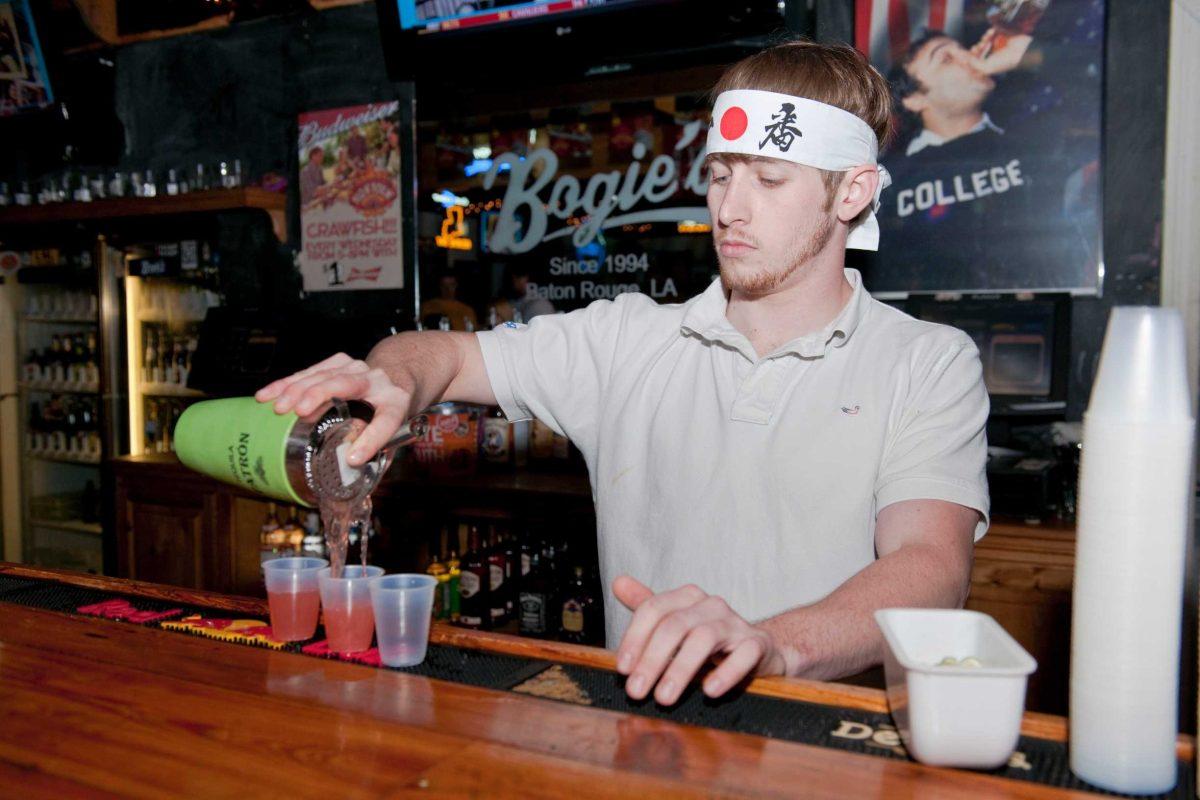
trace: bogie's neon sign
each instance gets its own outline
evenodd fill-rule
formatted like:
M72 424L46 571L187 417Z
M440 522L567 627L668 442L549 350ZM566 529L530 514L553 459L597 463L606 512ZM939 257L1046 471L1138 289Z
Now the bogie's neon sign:
M572 174L557 176L558 158L550 149L533 150L523 159L512 153L503 154L495 160L483 179L484 190L491 189L501 169L508 169L508 183L489 246L493 253L525 253L542 242L570 235L575 247L583 247L592 241L601 230L624 225L651 222L709 221L707 206L700 205L645 209L635 212L629 211L640 203L661 204L677 193L680 179L678 162L672 155L660 154L645 165L646 147L640 142L633 146L634 161L624 170L595 173L584 184ZM697 197L706 194L707 182L703 167L704 156L702 151L692 163L681 185ZM701 122L688 125L675 150L683 150L700 132ZM580 225L568 225L566 221L578 215L584 218ZM552 217L565 223L553 231L549 230ZM523 210L524 222L516 215Z

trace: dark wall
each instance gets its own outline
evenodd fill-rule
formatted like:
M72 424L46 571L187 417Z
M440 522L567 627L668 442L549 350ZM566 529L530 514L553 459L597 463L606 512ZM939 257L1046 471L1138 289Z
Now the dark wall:
M121 49L116 56L116 111L126 131L126 145L118 166L128 170L151 168L160 176L169 168L193 169L195 164L241 159L245 173L255 177L271 170L295 182L297 115L305 111L399 98L405 125L411 117L412 85L391 83L385 71L374 4L262 20L211 33L146 42ZM232 217L221 227L232 259L226 289L232 303L264 305L372 325L412 326L412 288L401 291L321 292L302 296L299 275L291 263L299 244L296 191L289 191L290 242L280 247L260 219L255 225ZM405 163L401 185L411 186L412 163ZM405 256L408 275L415 255L410 241ZM411 220L411 204L406 203L405 216Z

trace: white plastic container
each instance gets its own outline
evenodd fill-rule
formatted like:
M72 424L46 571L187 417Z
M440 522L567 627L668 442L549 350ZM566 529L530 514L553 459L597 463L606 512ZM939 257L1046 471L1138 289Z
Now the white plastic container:
M889 707L909 755L928 765L990 769L1006 764L1019 738L1028 675L1036 670L1036 661L989 615L966 610L892 608L875 611L875 618L886 640L885 669ZM938 664L948 657L959 661L972 656L981 666L942 666Z
M1097 787L1126 794L1157 794L1169 791L1177 782L1176 748L1181 620L1187 545L1194 501L1192 472L1195 429L1186 362L1187 336L1181 314L1173 309L1150 307L1116 307L1111 314L1088 407L1084 417L1073 596L1069 722L1070 766L1078 777Z

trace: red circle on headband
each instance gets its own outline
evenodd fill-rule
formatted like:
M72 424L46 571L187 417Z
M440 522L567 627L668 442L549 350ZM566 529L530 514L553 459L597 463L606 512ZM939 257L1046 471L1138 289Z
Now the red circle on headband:
M723 137L728 140L736 140L744 134L748 126L748 120L746 112L739 107L733 106L726 110L722 116L720 123L720 131Z

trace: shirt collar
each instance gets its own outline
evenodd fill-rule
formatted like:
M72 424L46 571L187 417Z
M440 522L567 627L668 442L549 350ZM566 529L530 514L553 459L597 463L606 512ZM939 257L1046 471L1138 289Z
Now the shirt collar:
M911 156L930 146L941 146L946 143L947 139L927 129L923 128L920 133L911 140L906 149L906 156ZM989 115L985 112L980 120L965 136L986 130L990 130L996 133L1003 134L1004 130L994 124Z
M681 324L681 331L707 341L721 343L740 352L752 361L757 361L758 357L748 339L731 324L726 317L728 302L721 281L717 277L704 292L689 303ZM847 342L857 327L868 305L871 296L863 289L861 274L857 270L846 268L843 273L852 287L852 296L834 319L819 331L796 338L766 356L768 358L789 354L811 358L824 356L829 346L840 347Z

